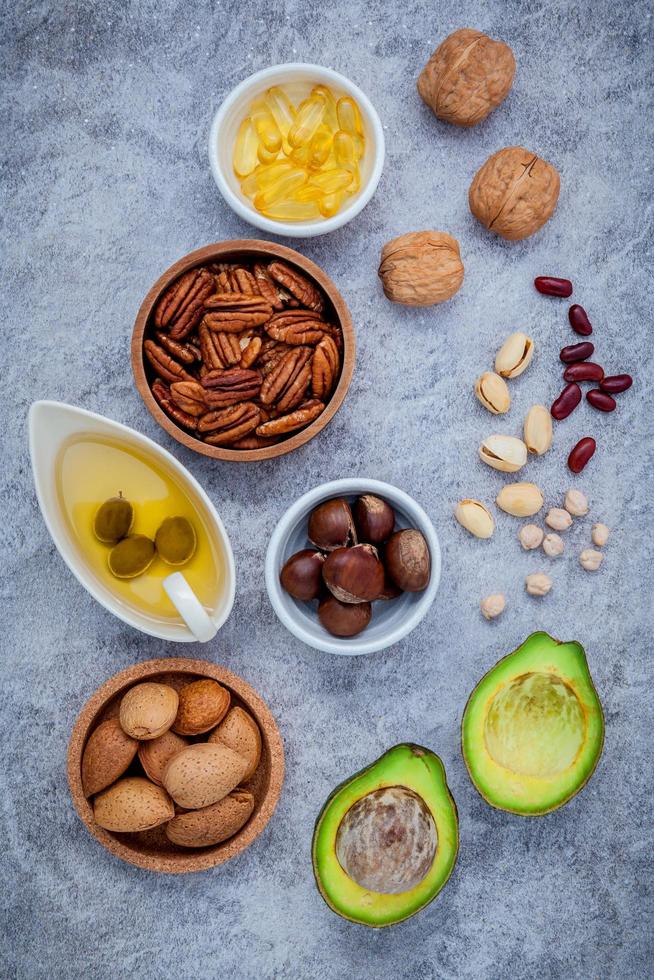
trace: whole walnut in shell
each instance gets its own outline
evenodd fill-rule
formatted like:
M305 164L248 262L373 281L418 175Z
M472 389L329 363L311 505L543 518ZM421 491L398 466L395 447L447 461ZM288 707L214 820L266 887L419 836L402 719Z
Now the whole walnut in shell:
M460 256L458 241L447 233L435 231L423 231L404 234L388 242L382 250L379 272L385 294L391 301L411 306L430 306L447 300L459 290L464 278L464 268Z
M507 147L492 155L477 172L469 189L469 206L474 216L487 228L508 240L521 240L533 235L549 220L557 204L560 187L559 174L552 165L524 147Z
M462 28L449 35L434 52L419 77L417 86L420 96L440 119L464 127L474 126L481 121L506 98L511 88L515 71L515 59L509 46L471 28Z

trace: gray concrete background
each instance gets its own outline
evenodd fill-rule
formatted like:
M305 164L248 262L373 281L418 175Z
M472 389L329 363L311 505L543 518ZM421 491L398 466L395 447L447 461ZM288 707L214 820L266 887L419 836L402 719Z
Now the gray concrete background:
M647 3L373 2L299 3L88 2L2 5L4 252L3 652L2 747L3 975L24 978L444 978L652 977L651 813L652 445L651 402L651 16ZM134 426L176 453L211 494L232 537L238 572L236 608L211 647L181 651L214 659L241 674L266 696L283 732L289 769L281 803L267 831L248 852L221 870L180 878L149 875L111 858L91 839L72 810L64 774L69 731L82 704L102 680L138 660L181 652L126 628L95 604L69 574L48 537L33 494L25 428L28 405L37 396L69 401ZM127 353L134 315L151 282L175 259L206 242L258 235L227 210L210 177L205 145L211 116L231 87L255 69L289 60L318 61L346 73L367 92L383 117L388 147L385 171L375 199L353 223L329 237L296 243L334 278L351 307L359 341L356 373L346 403L324 435L293 455L265 465L218 465L182 449L157 428L134 389ZM316 653L293 639L275 619L263 588L263 556L270 531L286 506L308 487L347 474L368 475L401 485L425 506L442 538L443 582L431 614L407 640L384 653L350 661ZM309 849L314 818L331 788L396 742L410 738L441 754L460 813L461 852L453 878L434 904L407 923L379 933L341 921L324 906L312 883ZM558 813L530 821L494 811L480 799L468 780L459 751L458 728L465 699L481 674L537 627L583 643L607 714L606 748L596 774L584 792ZM571 481L565 466L566 451L583 434L594 433L600 449L584 475L575 481L592 499L592 514L566 534L567 555L556 563L518 548L516 521L501 515L490 543L473 541L452 521L452 505L464 495L491 501L504 479L476 461L476 443L493 429L518 434L529 404L551 401L559 386L558 349L572 340L564 303L537 296L531 279L544 272L570 276L594 323L598 358L610 371L631 370L637 381L611 417L584 406L556 430L554 450L524 471L556 506ZM417 97L414 80L431 51L451 31L468 24L507 40L519 62L515 86L505 104L474 131L439 124ZM520 142L552 161L563 175L559 208L543 232L525 243L503 243L475 224L465 197L472 175L492 151ZM385 301L376 276L380 247L391 236L425 226L457 236L467 272L456 299L431 311L404 310ZM474 401L472 385L506 334L519 327L534 335L537 352L532 367L513 385L511 415L495 421ZM582 572L575 559L599 518L613 528L604 566L595 577ZM493 626L480 619L478 600L496 589L506 590L509 609ZM541 602L524 595L524 574L551 569L555 589Z

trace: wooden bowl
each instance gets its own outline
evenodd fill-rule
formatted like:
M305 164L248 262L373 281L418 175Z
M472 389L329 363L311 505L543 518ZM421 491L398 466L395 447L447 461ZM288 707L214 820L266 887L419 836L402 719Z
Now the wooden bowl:
M332 280L314 263L293 249L271 242L253 239L249 240L233 240L206 246L190 253L170 267L157 281L147 294L137 314L131 342L131 355L132 367L138 390L151 414L165 431L183 445L203 455L222 460L244 462L265 460L281 456L305 444L321 432L340 408L350 384L355 363L355 341L353 325L347 305ZM150 390L143 353L143 344L151 314L159 298L169 285L191 268L210 262L266 261L278 258L289 264L295 266L321 288L332 308L333 320L341 327L343 338L343 359L339 381L324 411L314 422L275 445L255 450L239 450L208 445L178 426L159 406Z
M277 725L263 700L246 682L223 667L201 660L171 658L142 662L122 671L103 684L88 700L77 719L70 737L67 764L68 780L75 808L92 835L110 852L125 861L148 870L169 873L185 873L205 870L226 862L247 848L264 829L272 815L280 795L284 774L284 751ZM100 827L94 822L92 806L82 790L81 771L82 754L89 736L99 723L117 715L123 694L136 683L146 680L169 684L177 689L198 678L212 678L230 690L233 704L242 706L257 720L262 738L262 753L258 769L245 786L255 797L255 806L250 819L235 836L219 844L204 848L181 848L171 843L165 835L163 826L139 833L116 834ZM127 774L142 774L137 756ZM207 736L198 736L199 741Z

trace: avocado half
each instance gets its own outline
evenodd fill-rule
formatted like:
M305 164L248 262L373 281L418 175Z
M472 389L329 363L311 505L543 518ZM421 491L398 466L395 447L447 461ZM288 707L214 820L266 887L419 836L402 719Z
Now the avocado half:
M543 631L529 636L520 647L499 661L478 683L469 698L462 718L462 753L473 784L484 799L495 808L526 816L546 814L567 803L590 779L602 752L604 736L604 720L602 707L592 680L583 647L577 642L559 642Z
M391 748L373 763L338 786L328 798L316 821L312 846L312 860L316 882L321 895L332 910L348 920L372 927L388 926L408 918L422 909L436 897L451 875L458 854L458 819L456 806L447 784L444 767L439 757L428 749L414 744L401 743ZM370 881L380 881L388 874L388 884L371 886ZM392 875L388 872L389 860L393 869ZM352 875L358 875L361 885Z

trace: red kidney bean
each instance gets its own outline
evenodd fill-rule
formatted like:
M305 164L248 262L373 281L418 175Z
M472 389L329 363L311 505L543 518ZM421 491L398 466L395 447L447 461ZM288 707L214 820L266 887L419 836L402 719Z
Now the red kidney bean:
M615 410L616 406L616 401L611 395L598 389L593 389L588 391L586 397L588 402L595 408L604 412L611 412Z
M563 376L564 380L569 382L574 381L601 381L604 376L604 370L599 364L588 361L579 361L569 365L565 370Z
M590 342L583 342L571 345L563 348L560 352L560 360L565 363L575 362L584 360L591 356L594 352L594 345Z
M590 437L584 437L573 448L570 453L568 459L568 466L571 471L576 474L580 473L593 455L596 449L596 443L594 439Z
M620 374L603 378L600 382L600 388L604 391L613 394L619 393L624 391L631 387L633 381L631 376L627 374Z
M569 297L573 291L573 287L570 280L562 278L546 276L541 276L534 279L534 284L537 290L542 294L565 298Z
M573 330L578 334L584 336L588 336L593 333L592 326L585 310L579 304L574 304L569 308L568 315L570 324Z
M553 418L559 421L568 417L581 401L582 393L578 384L572 382L567 385L551 406L551 414Z

